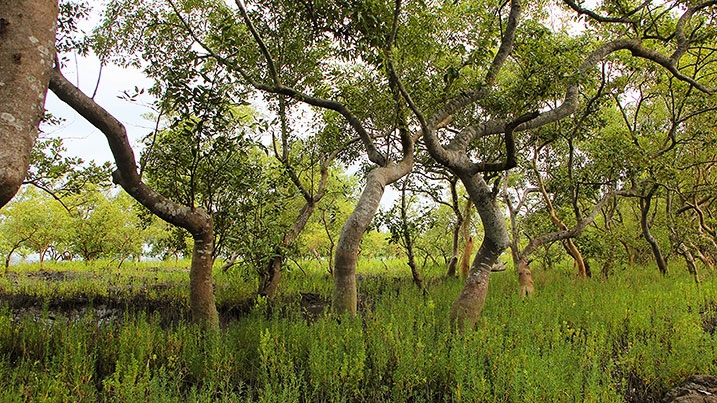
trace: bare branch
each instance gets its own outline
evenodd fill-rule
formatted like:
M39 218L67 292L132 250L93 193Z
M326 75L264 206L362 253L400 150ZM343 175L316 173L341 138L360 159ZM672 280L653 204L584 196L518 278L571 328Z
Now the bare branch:
M516 127L526 122L539 116L539 112L531 112L523 115L506 125L504 132L505 132L504 139L506 147L506 159L504 162L496 163L480 163L474 164L470 174L475 174L481 172L495 172L508 170L517 166L516 150L513 132Z
M640 22L639 21L623 17L608 17L602 16L591 10L581 7L575 2L571 0L563 0L566 4L580 15L585 15L599 22L604 23L628 23L632 24ZM628 13L628 16L635 13L649 4L650 4L650 0L646 0L648 1L643 2L640 6Z
M521 256L526 257L535 251L540 246L557 241L579 236L585 229L589 225L594 221L599 212L607 202L618 194L618 192L609 192L594 206L590 214L581 220L572 228L565 230L558 231L536 238L530 240L528 244L521 253Z

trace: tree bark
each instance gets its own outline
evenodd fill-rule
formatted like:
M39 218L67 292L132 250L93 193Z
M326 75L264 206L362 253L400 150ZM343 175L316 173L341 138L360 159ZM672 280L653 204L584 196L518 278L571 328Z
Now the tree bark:
M533 293L534 289L533 285L532 274L529 267L529 256L542 245L547 245L553 242L574 238L582 233L588 225L594 221L598 213L602 208L615 194L615 192L611 192L604 195L602 199L594 206L592 212L587 216L582 218L573 228L550 233L537 238L531 239L523 250L518 254L518 268L520 292L521 296L527 296Z
M469 198L466 203L460 230L461 235L465 241L464 248L460 260L461 276L463 279L467 278L470 270L471 259L474 246L474 242L473 238L470 234L470 227L472 219L472 200Z
M328 260L329 258L328 267L328 272L333 276L333 270L334 266L333 263L335 243L334 238L329 227L328 223L326 219L326 210L322 210L321 220L329 243ZM314 251L318 258L319 257L318 252Z
M304 185L292 165L289 154L290 153L289 136L290 130L286 110L286 103L283 96L279 96L279 112L281 123L281 153L279 150L276 138L273 138L275 156L284 167L290 179L303 196L305 202L298 214L293 224L284 235L280 243L276 248L266 267L262 270L258 295L274 299L281 275L281 269L285 256L285 251L295 240L305 227L317 204L326 193L326 187L329 174L328 167L339 151L332 152L321 164L320 171L320 179L315 193Z
M474 247L474 241L472 236L468 235L466 239L466 243L465 243L463 252L461 255L460 264L461 272L461 276L463 279L467 278L470 270L470 266L472 254L472 251Z
M190 269L190 304L193 321L207 328L214 328L218 327L218 315L215 302L212 278L212 274L214 242L213 223L211 217L207 216L208 222L199 232L192 232L194 243Z
M713 269L713 263L711 259L709 257L705 256L698 246L693 243L690 243L697 256L697 257L709 270Z
M334 264L334 274L333 309L338 314L348 313L353 317L357 311L357 291L355 275L359 249L362 237L370 224L377 210L386 186L406 175L413 167L412 155L404 158L400 163L372 169L367 176L366 184L356 207L343 226L337 243Z
M520 259L518 266L519 295L524 298L529 296L534 293L534 285L532 277L532 273L529 266L529 262L526 255L525 259Z
M138 174L134 154L127 137L125 128L117 119L74 86L56 68L51 72L50 89L62 100L102 132L107 139L118 169L113 174L113 181L154 214L171 224L184 228L193 236L194 244L190 273L190 303L193 321L207 328L218 327L218 316L215 305L212 282L213 248L214 241L212 217L203 209L190 207L178 204L156 192L143 182Z
M55 54L55 29L58 13L57 0L0 0L0 145L0 208L10 201L18 191L28 171L30 154L38 133L38 125L44 114L44 104Z
M568 226L558 217L554 207L540 175L536 167L535 171L540 191L546 203L551 220L556 227L561 231L568 231ZM564 239L563 245L568 253L573 259L578 269L578 278L585 278L588 276L585 262L581 253L571 238ZM535 167L535 156L533 162Z
M700 284L698 270L693 256L689 249L684 243L680 242L677 247L678 253L682 255L685 260L688 271L693 277L696 284Z

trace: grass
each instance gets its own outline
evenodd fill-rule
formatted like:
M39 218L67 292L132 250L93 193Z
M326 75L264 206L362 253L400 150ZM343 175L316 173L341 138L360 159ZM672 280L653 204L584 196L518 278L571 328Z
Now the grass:
M307 315L302 309L300 292L313 292L325 300L330 298L332 279L316 261L290 265L283 278L277 304L261 301L234 315L230 309L251 298L257 284L250 274L237 269L216 274L217 300L224 319L221 331L205 332L186 322L187 266L129 265L120 269L74 263L58 266L46 265L44 275L32 266L18 266L0 282L6 306L0 309L0 402L61 401L123 402L127 401L310 402L471 402L586 401L590 402L659 401L665 391L693 373L716 373L717 282L709 272L698 287L687 273L674 268L671 275L662 278L653 267L620 272L607 280L576 281L567 270L535 271L537 295L527 300L517 298L517 277L510 271L493 275L483 316L475 329L459 335L448 331L449 306L462 287L460 279L441 279L442 267L425 271L430 294L424 295L411 283L409 270L399 262L363 262L359 264L361 312L358 318ZM59 316L57 301L83 297L90 308L75 316ZM124 298L131 309L118 310L119 319L102 320L102 305L114 298ZM23 295L30 295L43 304L38 313L10 308ZM165 317L167 309L181 311L170 320ZM144 309L147 301L156 309Z

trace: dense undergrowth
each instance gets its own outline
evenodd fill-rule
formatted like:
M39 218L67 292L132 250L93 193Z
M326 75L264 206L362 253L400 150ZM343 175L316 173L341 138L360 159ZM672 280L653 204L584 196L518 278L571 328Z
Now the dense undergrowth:
M694 373L716 373L717 279L708 272L699 286L678 268L664 278L652 267L619 272L609 279L578 280L561 270L536 271L536 295L524 301L517 296L517 278L511 271L494 274L482 319L476 329L457 335L448 329L449 306L462 287L459 279L443 279L439 272L427 273L428 293L424 294L411 283L406 267L397 262L388 268L363 262L358 269L364 272L359 282L361 313L358 318L333 317L325 313L307 312L307 295L319 309L330 296L332 281L324 269L305 267L286 273L276 304L265 301L249 304L255 285L249 276L236 272L216 273L217 300L222 316L222 330L207 333L186 322L188 272L174 268L126 267L120 270L71 264L40 270L35 266L20 266L0 280L4 306L0 309L0 401L65 401L170 402L174 401L349 402L417 402L658 401L667 389ZM61 315L58 310L75 311L75 315ZM32 312L33 303L42 307Z

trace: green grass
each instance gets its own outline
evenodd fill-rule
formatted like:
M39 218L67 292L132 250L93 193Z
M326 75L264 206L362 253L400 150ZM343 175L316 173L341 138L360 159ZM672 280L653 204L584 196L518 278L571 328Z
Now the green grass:
M20 317L7 307L0 309L0 402L40 401L140 401L381 402L489 402L582 401L609 402L658 400L667 389L694 373L717 373L714 330L717 325L717 279L709 272L698 287L686 272L675 267L668 277L659 276L655 267L619 272L608 280L576 281L569 270L535 271L536 295L526 301L517 297L517 276L511 271L493 274L485 309L477 328L458 335L449 331L448 316L451 304L463 285L459 279L441 279L442 267L425 270L430 293L426 296L411 283L409 271L400 261L359 263L362 313L358 318L322 316L308 319L301 310L299 290L330 298L332 279L316 261L288 265L275 306L262 301L238 318L225 319L221 331L205 332L182 320L165 322L157 311L127 310L119 320L102 322L92 308L78 318L66 319L54 313L46 301L44 313ZM127 265L121 269L77 264L44 267L50 272L85 273L49 283L30 266L13 267L14 274L0 280L0 290L7 296L28 293L44 301L78 297L97 298L112 291L130 301L143 293L151 301L180 301L187 296L188 273L179 266ZM227 308L252 297L257 281L249 274L236 269L216 274L218 306ZM184 302L169 307L186 311ZM150 287L169 282L173 287Z

